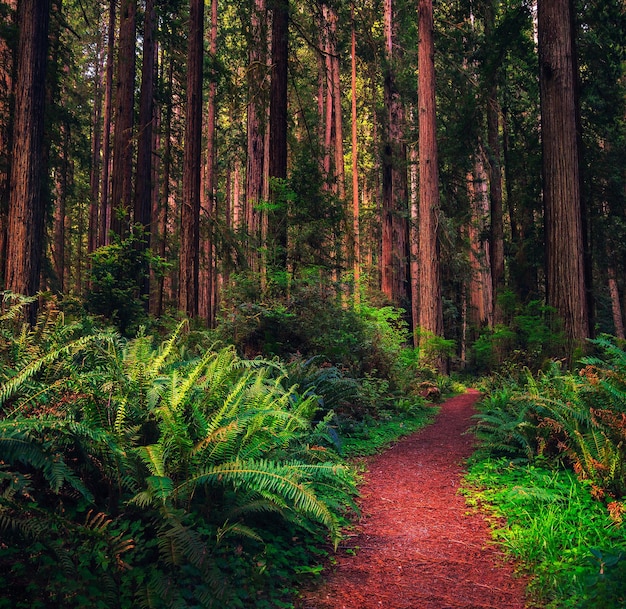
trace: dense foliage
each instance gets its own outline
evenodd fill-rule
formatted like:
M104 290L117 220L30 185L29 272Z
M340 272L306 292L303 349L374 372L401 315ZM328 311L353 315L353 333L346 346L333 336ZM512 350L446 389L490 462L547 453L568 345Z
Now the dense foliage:
M531 590L541 606L601 608L626 606L625 570L626 566L626 539L623 522L626 511L626 352L621 341L605 336L592 342L596 353L581 359L579 371L566 371L559 362L553 362L537 374L519 368L517 374L493 378L485 387L486 392L474 431L481 442L468 478L470 484L476 487L470 496L493 506L497 516L505 516L507 523L503 528L496 522L496 534L510 552L525 564L532 575Z
M402 378L385 380L372 369L364 379L348 375L325 359L242 359L232 346L219 347L205 331L192 330L182 321L161 340L142 331L134 338L127 339L87 317L65 316L54 299L45 301L35 327L23 323L23 312L29 300L6 293L1 316L0 451L1 607L187 607L287 607L291 581L299 574L318 571L314 561L340 538L340 525L354 507L355 473L339 456L352 435L356 447L365 445L374 421L399 421L369 441L381 443L426 421L417 384L410 399L409 385L403 385L404 401L395 403L389 384L399 388ZM403 335L382 324L379 331L398 347Z

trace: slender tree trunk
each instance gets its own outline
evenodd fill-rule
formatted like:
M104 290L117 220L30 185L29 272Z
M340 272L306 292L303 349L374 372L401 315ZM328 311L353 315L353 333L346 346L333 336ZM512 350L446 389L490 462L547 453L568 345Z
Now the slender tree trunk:
M6 288L16 293L33 295L38 291L43 250L45 209L43 187L45 179L43 171L44 118L46 70L50 13L50 0L24 0L20 3L19 18L19 35L11 163L6 272ZM32 323L35 311L31 310Z
M289 0L274 0L272 14L272 69L270 103L269 164L269 172L270 180L285 180L287 176L287 125L288 59ZM268 217L268 239L272 242L268 245L273 251L272 262L274 267L284 270L287 268L287 227L288 215L285 201L281 200L280 188L271 187L270 197L277 208Z
M565 332L569 342L569 354L575 347L581 347L590 334L585 277L577 125L577 114L575 90L574 45L572 38L572 26L573 14L570 0L538 0L538 34L539 50L545 222L547 303L556 309L563 320Z
M134 223L142 228L141 239L138 246L141 251L145 251L150 247L152 203L153 188L152 181L153 150L154 140L153 133L155 106L154 100L155 90L155 77L157 45L155 41L156 19L154 0L146 0L144 18L142 77L141 81L137 154L137 165L134 207ZM146 262L143 269L143 277L138 278L141 295L147 296L150 292L150 272ZM148 307L148 299L144 305Z
M198 312L199 252L199 230L201 187L202 100L204 0L190 0L190 21L187 66L187 92L183 178L183 193L181 219L179 307L191 317L195 317Z
M111 200L111 229L117 234L123 237L128 233L131 206L133 202L132 191L133 157L134 93L136 64L135 60L137 0L121 0L120 13L120 26L115 110L113 162Z
M494 73L487 97L487 133L489 166L490 214L491 219L490 238L490 248L493 303L492 302L493 316L493 323L502 323L502 313L498 304L498 296L504 287L505 273L502 175L500 158L501 154L499 127L499 113L498 90ZM486 4L485 23L485 32L487 36L491 36L495 27L495 7L492 0Z
M97 62L95 67L94 82L94 101L92 131L90 187L89 221L88 228L88 253L93 252L98 246L98 219L100 192L100 185L102 142L102 121L103 99L103 63L104 57L102 36L98 36L98 43Z
M66 236L69 219L66 214L70 167L69 150L69 126L65 124L61 126L60 134L61 140L59 166L56 171L56 201L53 220L54 224L54 235L52 253L54 273L56 278L55 292L64 293L67 287L66 276L67 261L66 250Z
M357 108L357 69L356 46L356 31L354 13L354 0L352 0L351 5L351 131L352 163L352 216L353 234L351 255L353 262L354 301L357 306L360 302L360 216L358 158L358 136L357 123L358 119Z
M101 197L100 201L98 245L102 246L109 243L109 232L111 228L110 174L111 164L111 147L110 143L112 128L114 61L116 20L116 0L110 0L108 24L107 59L105 81L104 115L103 128Z
M470 265L472 272L469 287L470 320L476 328L487 326L493 326L493 311L492 278L490 266L490 243L483 238L486 231L489 212L489 202L487 190L487 177L480 153L475 156L474 170L468 174L467 178L471 212L471 219L467 230L469 239L470 251Z
M251 15L251 32L248 55L247 151L246 184L246 222L249 239L247 255L248 263L253 270L259 270L258 247L260 240L261 218L262 213L259 208L259 204L263 199L265 171L265 142L266 118L268 109L267 72L267 9L265 0L253 0Z
M435 79L434 63L433 10L432 0L418 0L418 25L419 41L418 56L419 148L420 190L420 282L420 327L425 333L423 340L427 340L430 335L443 336L443 322L441 292L440 259L438 233L439 199L439 184L438 155L436 133ZM443 362L437 362L441 367Z
M615 336L621 339L626 338L625 335L623 318L617 280L617 274L613 264L609 264L607 269L608 277L608 285L611 302Z
M216 112L217 74L213 73L209 85L207 108L207 138L206 161L206 180L201 211L201 223L203 230L201 236L201 254L199 304L199 316L207 322L210 328L214 326L216 313L213 230L212 226L215 212L217 183L216 176ZM215 65L217 58L218 0L211 0L211 24L209 38L209 52L212 64Z
M149 230L151 222L152 173L154 107L156 52L155 34L156 20L154 0L146 0L144 19L143 54L138 132L136 186L134 205L134 222L142 227L144 231L143 237L146 249L150 245L149 240L150 235Z
M410 148L409 155L410 159L409 186L410 216L410 291L411 313L411 322L413 334L413 345L416 349L419 345L419 326L420 322L419 315L419 154L417 145L413 144ZM413 126L418 122L414 106L411 110L411 119Z

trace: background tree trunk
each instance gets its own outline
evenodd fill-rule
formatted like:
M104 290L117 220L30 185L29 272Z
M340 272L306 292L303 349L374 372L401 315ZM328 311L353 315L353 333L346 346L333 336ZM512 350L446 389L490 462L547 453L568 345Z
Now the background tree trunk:
M272 68L270 102L269 169L270 180L285 180L287 176L287 161L288 51L289 0L274 0L272 7L272 41L271 46ZM287 229L288 215L285 201L281 199L280 188L273 186L269 195L276 207L268 216L268 232L269 246L273 251L270 262L275 268L287 270Z
M179 307L192 317L196 317L198 310L199 249L199 228L201 189L202 100L204 0L190 0L190 20L187 63L187 93L183 179L183 193L181 217Z
M123 237L128 231L131 206L133 202L132 192L133 154L134 96L136 63L135 58L136 34L136 16L137 4L136 0L122 0L120 8L120 26L117 71L117 83L116 87L113 160L111 196L111 229L117 234Z

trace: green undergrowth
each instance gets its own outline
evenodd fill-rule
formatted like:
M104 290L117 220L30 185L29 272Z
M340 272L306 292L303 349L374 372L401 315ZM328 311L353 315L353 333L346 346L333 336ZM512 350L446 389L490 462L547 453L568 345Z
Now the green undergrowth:
M346 457L359 457L372 455L380 452L401 438L417 431L431 423L439 410L437 405L424 405L418 402L403 412L393 412L383 413L378 420L369 420L344 422L339 432L342 438L342 454Z
M529 576L528 592L531 606L547 609L618 609L626 607L623 583L626 579L626 534L618 513L611 514L606 505L593 498L591 485L576 478L574 474L563 470L555 471L539 465L527 464L517 465L506 459L480 460L470 465L463 491L469 505L486 511L492 527L493 537L515 561L522 572Z

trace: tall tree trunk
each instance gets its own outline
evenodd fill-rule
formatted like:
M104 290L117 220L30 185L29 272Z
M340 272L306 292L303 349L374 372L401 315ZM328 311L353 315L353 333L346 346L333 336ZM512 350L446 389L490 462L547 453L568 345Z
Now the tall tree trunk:
M216 313L215 264L213 237L213 224L216 202L217 181L216 176L216 112L217 74L213 72L209 86L207 110L206 182L202 200L201 215L201 222L203 230L201 236L201 253L199 303L199 316L207 322L210 328L214 326ZM211 0L211 24L209 38L209 52L212 65L216 66L217 56L218 5L218 0Z
M420 241L419 246L420 272L420 327L425 333L423 339L427 340L430 335L443 336L443 320L441 294L440 259L438 234L439 198L439 179L436 131L435 80L434 62L433 11L432 0L418 0L418 32L419 38L418 57L419 147L420 211ZM442 367L443 363L438 360L437 364Z
M488 326L493 326L493 312L492 277L490 265L491 259L490 254L489 241L484 240L489 213L489 202L487 190L487 176L480 152L475 156L473 172L469 173L467 179L471 213L470 223L467 229L469 238L470 252L469 256L472 273L469 283L470 322L477 328Z
M546 287L548 304L554 307L563 320L571 356L573 348L581 347L590 334L585 277L581 203L575 84L576 79L572 33L573 14L570 0L538 0L538 34L539 50L544 191L546 260Z
M69 220L66 214L68 189L70 178L69 139L69 128L68 124L62 124L60 131L60 151L59 166L56 170L56 186L55 190L56 200L53 219L54 225L54 233L52 253L54 273L56 277L56 285L53 284L54 290L60 293L64 293L68 287L66 280L66 269L68 256L66 256L66 236Z
M183 194L181 216L179 307L191 317L195 317L198 312L199 252L199 230L201 187L202 102L204 0L190 0L190 20L187 62L187 90L184 157L183 162Z
M153 188L152 183L152 164L154 139L153 135L154 115L155 75L157 46L155 41L156 19L154 0L146 0L144 19L143 53L138 132L136 183L134 205L134 223L142 228L141 240L138 244L140 251L145 251L150 247L152 203ZM138 278L141 295L147 296L150 292L150 278L149 269L147 263L143 269L143 277ZM147 299L144 306L148 306Z
M271 52L272 62L270 102L269 165L269 180L285 180L287 176L287 134L288 52L289 0L273 0L272 11L272 48ZM268 246L273 252L270 262L275 268L287 270L287 228L288 216L286 202L281 197L281 187L271 186L270 196L276 208L268 215Z
M45 179L43 171L44 119L46 69L50 12L50 0L22 0L19 9L19 35L11 163L6 272L6 288L16 293L33 295L38 291L43 250L44 222L45 209L43 187ZM31 310L31 321L33 321L34 310Z
M385 0L386 72L384 82L385 126L385 140L383 157L382 238L382 273L381 290L394 304L405 305L409 292L408 209L408 192L406 168L406 146L404 142L404 110L396 84L395 66L399 60L394 54L396 32L397 28L392 0Z
M414 348L419 347L419 326L420 322L419 315L419 154L417 145L412 143L409 153L409 196L410 208L409 217L410 269L410 286L411 320ZM416 128L417 118L414 105L411 109L411 125Z
M113 96L113 85L115 46L116 16L116 0L110 0L108 20L107 60L106 67L104 109L102 155L102 171L99 219L98 246L109 244L109 232L111 228L110 174L111 166L111 147L110 143L112 128Z
M98 47L94 78L94 99L92 133L90 184L89 222L88 227L88 253L93 252L98 246L98 229L100 186L102 142L102 121L103 99L103 62L104 58L103 45L103 38L101 34L97 42Z
M357 108L357 69L356 46L356 32L354 12L354 0L352 0L351 5L351 137L352 159L352 240L351 256L353 263L354 301L358 306L360 299L360 213L358 159L358 138L357 123L358 119Z
M266 82L268 41L267 36L267 9L265 0L252 0L252 8L250 18L251 33L249 42L248 59L247 150L246 185L246 222L249 241L247 249L248 264L252 270L259 270L258 247L260 241L261 219L262 213L258 205L263 199L265 171L265 142L266 120L268 108L268 94Z
M4 287L6 252L7 226L9 199L9 184L11 141L11 125L10 120L13 110L11 102L14 82L14 48L10 45L8 35L7 38L0 38L0 287ZM7 34L14 25L16 20L17 0L5 0L6 13L1 19L2 28Z
M133 202L132 193L133 154L134 96L136 64L135 60L137 0L121 0L120 13L120 25L115 109L113 163L111 201L111 229L120 236L125 236L128 231L131 206Z
M143 54L138 131L136 186L134 205L134 222L142 227L144 231L145 246L149 247L151 216L153 136L156 51L155 35L156 17L154 6L154 0L146 0L144 19Z
M493 323L502 323L502 313L498 304L498 296L504 287L505 273L502 175L500 158L501 154L499 127L499 114L498 91L496 80L496 74L492 74L492 83L489 87L487 98L487 132L489 168L490 212L491 221L490 236L490 258L493 301L492 305L493 313ZM485 20L485 34L490 38L495 27L495 8L493 0L489 0L486 5Z

